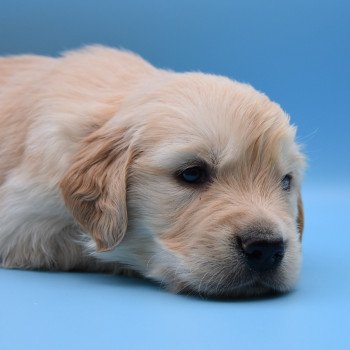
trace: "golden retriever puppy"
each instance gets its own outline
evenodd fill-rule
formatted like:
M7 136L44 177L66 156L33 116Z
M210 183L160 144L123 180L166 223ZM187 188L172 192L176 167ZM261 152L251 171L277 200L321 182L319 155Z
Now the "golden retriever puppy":
M0 263L2 267L32 269L108 271L116 272L126 269L160 282L174 292L187 291L209 295L250 295L289 290L294 286L300 269L303 214L300 185L304 164L304 158L295 142L295 128L290 125L288 117L279 106L251 87L223 77L198 73L178 73L157 69L132 53L99 46L92 46L54 58L35 56L16 56L0 58Z

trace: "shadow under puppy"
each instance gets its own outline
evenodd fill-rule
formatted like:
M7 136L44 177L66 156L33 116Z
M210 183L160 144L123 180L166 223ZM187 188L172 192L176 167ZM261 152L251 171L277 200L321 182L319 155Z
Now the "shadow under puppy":
M300 269L303 214L300 185L304 164L304 158L295 142L295 129L279 106L251 87L223 77L198 73L178 73L157 69L132 53L99 46L94 46L67 53L58 58L26 55L0 58L0 259L2 267L59 270L117 271L125 267L162 283L173 292L188 291L209 295L257 295L274 291L288 291L294 286Z

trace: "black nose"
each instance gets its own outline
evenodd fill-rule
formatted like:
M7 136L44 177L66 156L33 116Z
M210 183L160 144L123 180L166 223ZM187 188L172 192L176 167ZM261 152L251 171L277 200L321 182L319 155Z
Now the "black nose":
M247 263L251 269L260 272L271 270L277 267L283 258L285 250L284 242L280 239L274 240L251 239L247 241L240 241L243 253L244 253Z

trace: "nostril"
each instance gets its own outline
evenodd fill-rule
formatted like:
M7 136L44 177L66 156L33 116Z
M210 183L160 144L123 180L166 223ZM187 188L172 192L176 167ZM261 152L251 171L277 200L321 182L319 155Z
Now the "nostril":
M282 259L284 255L284 249L282 253L282 251L280 252L275 253L274 256L275 259Z
M263 256L263 254L261 250L255 250L251 252L244 252L250 257L248 258L255 259L261 259Z
M285 249L285 245L281 239L273 240L268 240L266 239L262 240L250 239L246 241L239 239L239 244L247 262L248 266L252 269L260 272L270 270L276 268L282 260L284 256Z

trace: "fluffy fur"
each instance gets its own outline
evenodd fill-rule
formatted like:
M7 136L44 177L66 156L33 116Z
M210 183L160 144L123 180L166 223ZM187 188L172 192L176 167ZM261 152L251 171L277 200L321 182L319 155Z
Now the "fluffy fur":
M300 184L305 160L295 142L295 128L290 125L288 117L279 106L251 87L222 77L197 73L178 73L157 69L133 53L97 46L66 53L61 57L19 56L0 58L0 262L3 267L32 269L110 271L116 272L126 268L164 284L173 291L187 290L210 295L225 295L258 294L270 291L286 291L294 286L300 265L303 218ZM280 236L286 244L286 253L280 266L272 272L256 274L246 267L234 239L247 230L251 232L266 230ZM175 174L199 159L211 169L211 181L205 186L188 186L177 179ZM289 192L281 190L281 180L285 174L293 174L292 186Z

